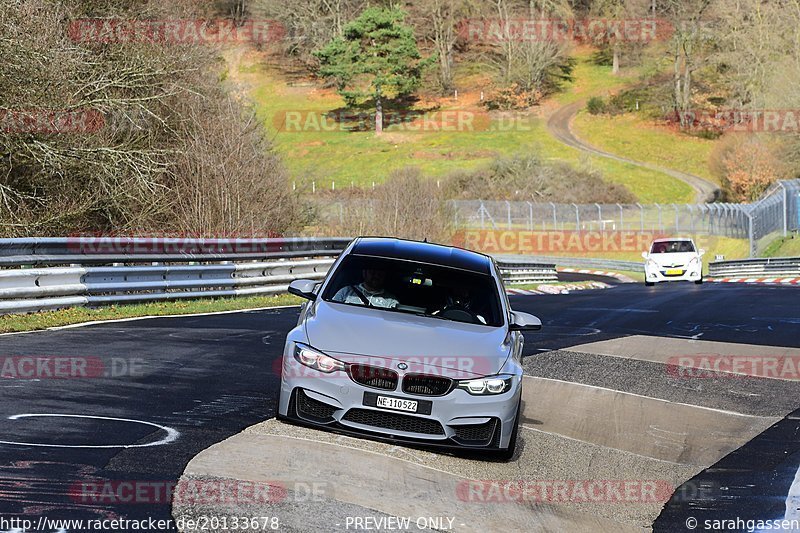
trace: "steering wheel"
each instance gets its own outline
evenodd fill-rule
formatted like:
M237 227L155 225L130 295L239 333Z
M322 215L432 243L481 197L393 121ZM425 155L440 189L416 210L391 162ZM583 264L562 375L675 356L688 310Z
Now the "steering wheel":
M457 305L447 305L436 314L444 318L456 321L474 323L478 322L476 315L467 310L461 306Z

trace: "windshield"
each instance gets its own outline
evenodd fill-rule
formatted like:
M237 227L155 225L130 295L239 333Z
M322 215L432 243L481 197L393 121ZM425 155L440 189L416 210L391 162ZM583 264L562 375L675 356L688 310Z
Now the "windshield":
M651 253L657 254L662 253L675 253L694 252L695 250L692 241L678 240L673 241L653 242Z
M437 265L423 264L409 261L354 255L344 258L321 297L326 301L420 315L447 320L498 327L503 323L495 282L490 276Z

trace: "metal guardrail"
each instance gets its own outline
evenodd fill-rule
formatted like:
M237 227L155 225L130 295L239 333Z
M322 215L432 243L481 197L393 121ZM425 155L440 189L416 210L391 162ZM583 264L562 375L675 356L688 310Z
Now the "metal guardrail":
M322 279L338 254L351 242L348 238L294 239L222 239L69 237L62 238L0 239L0 267L15 267L0 270L0 313L28 312L77 306L90 306L151 301L284 293L290 282L299 278Z
M352 239L346 238L272 238L256 239L234 238L226 239L184 238L107 237L75 236L77 237L0 239L0 267L70 265L93 265L127 263L159 263L262 260L338 255Z
M348 238L296 239L171 239L77 237L70 238L0 239L0 268L0 296L0 314L29 312L79 306L93 306L152 301L285 293L290 282L296 279L323 279L338 254L351 242ZM558 279L553 262L532 261L528 258L510 260L506 258L497 262L509 283L548 281Z
M589 258L580 258L549 256L506 255L501 257L503 261L518 261L539 262L557 265L557 266L581 268L592 268L600 270L620 271L643 271L644 267L644 262Z
M521 283L531 283L557 280L556 264L552 263L534 262L530 260L519 260L517 261L501 258L496 261L502 276L506 283L512 284Z
M709 276L714 277L726 278L735 277L800 277L800 258L767 258L763 259L750 259L719 261L709 263Z

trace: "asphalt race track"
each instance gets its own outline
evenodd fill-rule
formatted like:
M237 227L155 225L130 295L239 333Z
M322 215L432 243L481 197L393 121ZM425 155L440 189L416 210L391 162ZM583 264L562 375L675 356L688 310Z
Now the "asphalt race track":
M149 480L155 485L176 482L190 459L207 447L275 415L279 377L275 370L286 333L297 320L297 307L204 316L146 319L0 337L1 357L72 357L103 361L103 376L56 379L2 379L0 427L0 517L47 517L51 519L116 517L170 519L168 501L125 503L104 500L90 501L75 488L81 484ZM760 345L768 355L771 347L800 348L800 293L796 288L738 284L676 284L647 288L640 284L621 284L610 289L578 292L567 295L513 296L512 307L539 315L545 324L543 331L526 335L526 371L536 378L585 384L736 413L743 400L723 382L677 388L646 358L588 356L569 353L568 347L638 336ZM690 493L679 488L654 524L655 531L686 531L685 520L690 515L699 519L730 516L732 508L742 517L781 518L786 508L786 498L800 461L800 395L783 380L767 388L754 385L745 415L772 416L776 411L796 412L692 478Z

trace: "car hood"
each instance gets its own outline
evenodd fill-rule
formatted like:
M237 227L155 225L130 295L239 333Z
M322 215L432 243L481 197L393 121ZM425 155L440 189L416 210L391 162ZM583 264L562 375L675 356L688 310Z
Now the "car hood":
M305 321L305 334L311 346L347 362L353 363L383 360L378 364L395 366L400 363L406 363L408 372L430 373L431 368L446 368L457 372L450 377L466 377L492 375L500 371L510 353L510 337L505 327L489 327L415 315L322 301L317 301L310 309Z
M684 266L692 259L698 257L697 252L683 252L679 253L658 253L649 255L649 259L653 261L660 266Z

